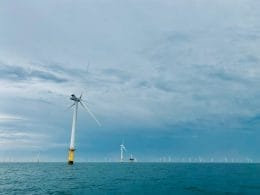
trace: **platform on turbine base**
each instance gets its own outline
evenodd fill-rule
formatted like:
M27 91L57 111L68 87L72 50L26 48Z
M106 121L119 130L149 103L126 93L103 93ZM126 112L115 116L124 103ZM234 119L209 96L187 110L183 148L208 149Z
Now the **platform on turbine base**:
M75 149L69 149L68 160L68 165L73 165L74 161L74 153Z
M68 161L68 165L73 165L73 161Z

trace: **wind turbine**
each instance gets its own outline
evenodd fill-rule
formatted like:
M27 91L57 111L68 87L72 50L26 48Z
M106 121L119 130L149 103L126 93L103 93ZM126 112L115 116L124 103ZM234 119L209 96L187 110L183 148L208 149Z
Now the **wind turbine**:
M83 103L82 97L82 93L78 99L73 93L69 99L75 102L70 106L69 105L68 109L74 107L74 111L72 125L71 135L69 151L68 158L68 164L71 165L73 164L74 160L75 142L75 134L77 118L78 108L78 104L80 104L91 116L96 122L100 127L101 125L100 123L94 115L90 110L87 105Z
M124 151L127 152L127 151L122 141L122 144L120 146L120 162L123 162L124 160L124 156L123 158Z

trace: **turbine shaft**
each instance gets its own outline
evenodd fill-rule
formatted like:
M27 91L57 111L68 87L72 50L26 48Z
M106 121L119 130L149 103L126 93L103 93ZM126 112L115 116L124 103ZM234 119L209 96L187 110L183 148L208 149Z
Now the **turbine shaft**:
M71 135L70 149L75 149L75 135L76 127L77 117L78 107L78 103L76 102L77 103L73 103L75 104L73 116L72 128Z

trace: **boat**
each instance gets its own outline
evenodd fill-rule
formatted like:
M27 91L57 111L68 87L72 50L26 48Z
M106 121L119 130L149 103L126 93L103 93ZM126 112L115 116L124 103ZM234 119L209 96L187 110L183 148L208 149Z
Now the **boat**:
M135 162L135 159L131 153L131 155L129 159L130 162Z

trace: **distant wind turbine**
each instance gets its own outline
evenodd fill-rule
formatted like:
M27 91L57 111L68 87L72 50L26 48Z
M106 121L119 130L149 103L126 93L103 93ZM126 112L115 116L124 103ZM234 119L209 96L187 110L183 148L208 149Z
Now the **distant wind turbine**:
M100 127L101 125L100 123L94 115L90 110L87 105L83 103L82 97L82 93L78 99L73 93L69 99L75 102L70 106L69 105L68 109L74 107L74 111L73 118L71 134L70 144L68 158L68 164L71 165L73 164L74 160L75 142L75 134L77 118L78 108L78 103L87 111Z
M224 160L227 164L228 161L228 158L226 156Z
M127 151L122 141L122 144L120 146L120 162L123 162L124 160L124 155L123 157L124 151L127 152Z

